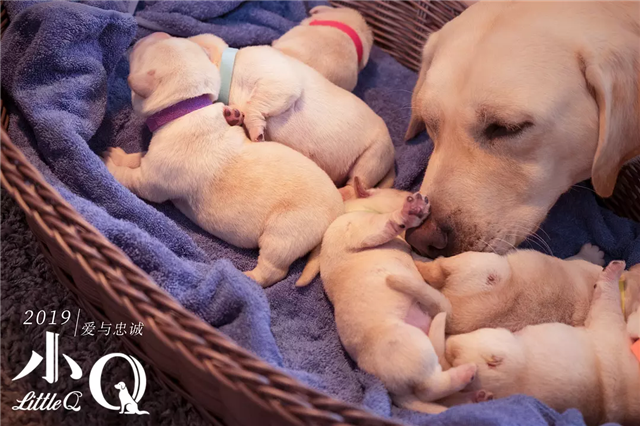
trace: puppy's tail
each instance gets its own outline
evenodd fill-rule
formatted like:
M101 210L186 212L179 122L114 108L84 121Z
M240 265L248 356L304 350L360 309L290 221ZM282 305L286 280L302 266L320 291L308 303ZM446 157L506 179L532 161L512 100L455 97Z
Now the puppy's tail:
M320 256L321 246L319 243L310 253L307 262L299 279L297 280L295 285L298 287L303 287L308 285L317 276L320 271Z
M446 314L445 312L441 312L435 316L431 323L428 335L443 370L448 370L451 366L445 358L445 336Z
M142 415L148 415L151 414L147 411L136 411L135 414Z
M387 285L394 290L405 294L413 298L426 308L428 313L433 316L440 312L445 312L449 314L452 312L450 301L440 292L422 280L418 280L408 277L397 275L389 275L386 280Z

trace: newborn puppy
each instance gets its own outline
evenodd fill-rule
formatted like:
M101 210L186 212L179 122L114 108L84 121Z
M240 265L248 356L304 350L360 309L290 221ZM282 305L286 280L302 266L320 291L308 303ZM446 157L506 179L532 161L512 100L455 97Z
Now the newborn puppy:
M357 84L358 74L367 64L373 43L373 33L360 13L353 9L347 8L335 8L328 6L315 6L310 12L311 16L273 42L272 46L289 56L297 59L313 68L334 84L348 91L352 91Z
M238 247L260 249L257 267L246 274L265 287L285 278L291 263L318 245L327 227L344 209L340 195L328 176L310 160L299 153L281 144L270 142L255 144L247 139L242 128L229 126L224 116L236 115L221 103L211 103L217 98L220 85L219 73L207 54L200 46L186 39L173 38L163 33L157 33L138 41L131 54L129 82L134 110L148 118L147 123L154 133L147 153L143 157L139 154L126 154L121 150L112 150L106 158L106 165L117 180L141 198L157 203L171 200L187 217L212 234ZM190 111L183 111L195 100L202 100L203 96L207 102Z
M504 327L514 332L528 325L552 322L559 322L575 326L583 325L589 309L593 291L593 286L602 269L603 255L596 246L585 245L577 256L564 260L532 250L517 250L503 256L494 253L466 252L456 256L430 261L416 256L416 265L425 281L445 295L452 304L447 320L447 334L465 333L484 327Z
M426 200L418 193L412 195L406 192L392 189L363 190L358 183L358 194L363 197L346 203L346 213L334 221L325 234L320 252L320 271L326 293L333 304L338 332L343 345L361 369L378 377L388 389L396 404L406 408L433 413L443 411L445 407L430 402L443 398L463 389L473 378L476 369L472 363L445 371L440 366L434 346L438 340L443 353L445 313L441 314L431 322L431 318L443 310L447 302L440 293L424 284L411 258L409 245L399 236L408 228L417 226L428 216L429 208ZM423 284L424 293L418 299L389 288L388 281L415 281Z
M587 424L592 425L613 422L631 426L640 424L640 360L633 355L620 307L621 301L617 283L624 268L624 262L616 261L610 263L598 278L591 306L584 327L572 327L565 324L555 323L527 326L516 334L504 329L480 329L475 332L449 337L446 346L446 357L454 366L475 363L478 368L478 376L471 388L482 388L494 393L497 398L522 393L535 397L560 412L570 408L578 408L582 413Z
M316 162L331 178L338 187L350 185L341 191L345 199L354 197L353 177L358 176L368 188L377 185L391 187L395 177L393 144L384 121L356 96L332 84L307 65L287 56L270 46L252 46L238 50L230 84L229 105L237 108L244 113L244 124L252 141L260 141L270 138L299 151ZM208 49L215 64L220 66L223 51L229 46L221 39L211 34L202 34L189 39Z

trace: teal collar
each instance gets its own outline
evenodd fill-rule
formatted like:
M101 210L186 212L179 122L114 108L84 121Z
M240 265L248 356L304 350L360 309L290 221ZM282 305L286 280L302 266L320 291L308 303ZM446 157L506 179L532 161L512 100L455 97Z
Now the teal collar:
M223 52L221 56L220 68L221 84L218 101L228 105L232 78L236 55L238 51L238 49L228 47Z

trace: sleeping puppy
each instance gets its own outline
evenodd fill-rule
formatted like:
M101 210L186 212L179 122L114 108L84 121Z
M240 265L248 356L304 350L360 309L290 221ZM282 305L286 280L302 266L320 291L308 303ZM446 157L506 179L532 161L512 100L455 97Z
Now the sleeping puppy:
M448 258L441 258L431 261L414 256L417 267L425 281L438 290L452 303L447 322L447 333L452 334L466 333L484 327L501 327L516 331L528 325L550 322L559 322L575 326L583 325L587 315L593 292L593 286L602 270L604 254L596 247L587 243L577 256L564 260L532 250L517 250L503 256L492 253L468 252Z
M347 8L333 8L329 6L317 6L310 10L310 17L304 20L298 25L273 42L272 46L289 56L297 59L313 68L334 84L348 91L352 91L357 84L358 74L367 64L373 43L373 33L360 13L353 9ZM358 54L357 42L360 46L360 58ZM344 28L340 24L344 25L349 28Z
M223 115L235 114L221 103L211 103L217 98L220 84L219 73L206 51L191 41L172 37L163 33L157 33L138 41L131 54L129 82L134 110L146 117L148 126L178 104L209 96L208 105L174 118L155 130L147 154L126 154L121 150L112 150L106 158L106 165L117 180L141 198L157 203L171 200L186 216L213 235L239 247L260 249L257 266L246 274L265 287L284 278L291 263L318 245L328 225L343 212L343 204L339 193L327 175L310 160L299 153L281 144L270 142L255 144L247 139L242 128L229 126Z
M587 424L592 425L613 422L631 426L640 424L640 360L633 355L620 307L621 302L618 281L624 269L624 262L616 261L610 263L597 279L592 303L584 327L572 327L566 324L554 323L528 326L516 333L503 329L484 328L471 333L449 337L446 344L446 358L453 366L474 363L478 366L478 376L470 388L484 388L499 397L522 393L535 397L560 412L570 408L578 408L582 413Z
M355 196L352 177L357 176L369 187L379 184L385 187L391 187L395 176L394 161L394 148L384 121L356 96L332 84L307 65L287 56L270 46L250 46L237 51L228 104L244 112L244 124L252 141L259 141L270 138L299 151L316 162L331 178L338 187L349 185L341 191L345 199ZM202 34L189 39L210 50L213 63L219 66L222 53L228 46L222 39L210 34Z
M406 229L420 224L428 216L429 204L419 193L414 194L392 189L380 189L364 190L356 181L360 198L346 202L346 213L335 220L324 235L320 256L320 271L325 290L334 307L336 324L341 341L349 354L363 370L378 377L390 392L396 404L406 408L433 413L442 411L446 408L432 402L462 390L473 378L475 370L473 363L444 371L440 366L434 345L439 345L443 353L445 313L435 315L446 309L447 301L440 293L424 284L410 256L410 246L399 236ZM392 274L392 280L422 282L423 292L415 298L390 288L387 282Z
M596 192L605 198L611 195L622 165L640 154L640 1L523 1L495 2L488 1L475 4L430 36L424 48L421 70L412 99L412 116L406 137L411 138L426 127L435 144L420 191L430 198L433 207L429 218L411 233L407 232L407 240L420 254L432 258L455 255L467 251L506 252L536 230L560 195L576 184L591 177Z

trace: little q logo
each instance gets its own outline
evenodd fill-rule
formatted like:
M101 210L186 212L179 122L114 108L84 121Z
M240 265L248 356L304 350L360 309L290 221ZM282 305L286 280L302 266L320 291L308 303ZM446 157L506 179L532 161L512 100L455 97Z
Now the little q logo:
M90 372L89 381L89 385L92 396L102 407L112 410L119 410L119 414L150 414L146 411L139 411L137 403L141 400L146 388L146 374L142 366L138 360L130 356L119 353L112 353L99 359ZM101 385L102 374L104 367L109 360L116 357L120 357L126 359L131 366L134 374L134 386L133 395L130 394L124 382L119 382L114 387L119 390L118 395L120 407L109 404L104 398Z
M140 362L132 356L120 353L113 353L101 357L91 369L89 377L89 386L91 394L97 403L109 410L117 411L121 414L149 415L149 412L139 410L138 405L143 396L146 389L146 374ZM105 400L102 390L102 374L105 366L112 358L121 358L126 360L131 367L134 374L134 381L133 392L130 393L125 383L121 381L114 385L118 392L119 406L113 405ZM43 393L36 397L36 393L31 391L21 400L15 401L20 404L11 408L15 410L38 411L59 409L62 405L65 410L80 411L80 400L82 392L72 391L61 400L57 398L57 394ZM58 347L59 333L46 332L46 366L44 379L51 384L58 381L58 370L59 358ZM12 381L18 380L26 376L35 370L45 358L33 351L30 360L23 369ZM71 379L76 380L82 377L83 372L79 365L72 359L66 355L62 354L71 369Z

